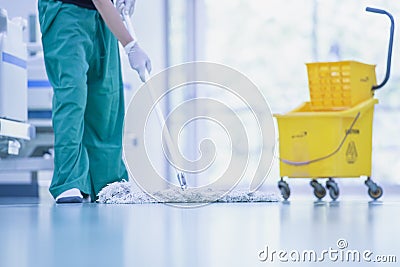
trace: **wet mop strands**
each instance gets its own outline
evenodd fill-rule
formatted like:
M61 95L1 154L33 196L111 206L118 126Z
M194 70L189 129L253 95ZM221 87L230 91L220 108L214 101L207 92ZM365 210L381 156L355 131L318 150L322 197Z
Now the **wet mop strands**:
M198 203L221 202L225 203L244 202L275 202L280 201L280 197L272 193L265 193L260 191L250 192L242 190L233 190L227 193L222 190L217 190L209 188L189 188L185 190L173 189L160 190L152 193L151 195L144 192L134 186L131 182L124 181L113 183L104 188L98 195L98 200L100 203L111 204L134 204L157 203Z

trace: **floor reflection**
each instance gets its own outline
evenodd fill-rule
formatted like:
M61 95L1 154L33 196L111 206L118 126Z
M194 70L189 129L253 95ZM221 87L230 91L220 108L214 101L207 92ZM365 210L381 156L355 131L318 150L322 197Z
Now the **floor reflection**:
M400 201L382 202L371 202L359 200L327 201L295 200L278 203L241 203L231 204L221 203L193 209L181 209L159 204L137 205L102 205L96 204L56 205L52 202L36 203L17 203L10 202L0 204L0 266L139 266L266 266L267 262L260 262L258 255L267 245L270 249L283 250L295 250L312 249L318 251L332 247L336 249L338 240L345 239L349 249L369 249L378 254L397 254L400 246L397 227L400 223ZM284 263L275 262L267 266L288 266ZM295 266L309 266L309 263L299 263ZM344 263L340 265L352 266L352 263Z

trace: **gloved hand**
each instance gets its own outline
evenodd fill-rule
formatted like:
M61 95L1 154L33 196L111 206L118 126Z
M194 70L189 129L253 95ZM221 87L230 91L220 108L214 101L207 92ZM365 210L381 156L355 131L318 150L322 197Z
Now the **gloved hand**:
M145 82L145 74L146 70L150 73L152 68L151 63L151 61L148 56L144 51L139 45L138 43L133 41L134 43L135 44L130 43L125 46L126 53L128 54L129 61L131 68L137 71L139 75L142 82Z
M136 0L116 0L116 7L120 14L125 10L131 17L134 12L135 4Z

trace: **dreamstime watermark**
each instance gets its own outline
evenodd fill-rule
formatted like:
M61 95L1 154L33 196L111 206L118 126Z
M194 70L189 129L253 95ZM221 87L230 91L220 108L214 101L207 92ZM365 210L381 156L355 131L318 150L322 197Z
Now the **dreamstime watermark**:
M336 248L330 247L328 249L318 250L298 250L294 249L289 251L287 250L278 250L270 249L268 245L258 253L258 259L263 262L328 262L326 261L335 262L355 262L378 263L396 263L398 258L394 255L379 255L370 250L348 249L349 245L346 239L341 238L336 243Z
M259 89L249 78L238 71L224 65L207 62L192 62L171 67L153 76L134 94L126 112L123 144L125 161L130 175L139 187L160 202L166 202L162 195L158 195L153 193L166 188L181 191L177 178L170 177L156 168L157 162L149 155L156 144L161 145L164 161L173 169L185 174L188 190L205 188L210 189L217 189L218 193L208 202L216 201L234 188L242 179L246 173L252 173L249 189L250 192L257 190L262 184L270 171L275 151L275 128L271 111L265 98ZM222 138L206 137L201 140L188 139L198 148L200 157L189 159L183 154L179 146L183 133L194 123L202 123L198 121L210 123L218 126L223 132L230 145L228 150L217 151ZM207 176L205 180L211 182L193 181L194 177L198 177L212 167L220 157L224 159L230 157L223 172L218 173L212 177ZM173 94L178 91L194 97L185 98L166 114L156 109L161 106L165 98L174 99ZM149 127L149 122L154 115L158 116L161 123L161 130L157 130L153 127ZM253 121L256 129L249 132L249 120ZM246 111L248 115L245 120L238 110ZM234 107L228 103L232 98L238 103ZM256 140L257 154L250 144ZM205 86L209 89L208 94L201 93ZM174 205L187 206L183 203L176 203Z

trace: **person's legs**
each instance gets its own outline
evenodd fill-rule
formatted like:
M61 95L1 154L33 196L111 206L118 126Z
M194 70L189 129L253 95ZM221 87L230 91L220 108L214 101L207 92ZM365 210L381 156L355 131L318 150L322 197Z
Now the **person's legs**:
M96 48L92 56L88 73L88 89L87 104L85 113L83 142L89 157L89 173L92 186L91 199L95 199L100 190L105 186L110 183L124 179L128 180L127 172L124 164L122 160L122 142L124 111L124 95L120 64L120 60L117 40L104 23L99 14L97 14L97 33L94 41Z
M39 20L41 25L44 54L46 69L49 79L54 89L53 106L53 126L55 138L54 150L55 148L54 171L50 191L54 198L69 189L76 188L85 193L91 193L91 185L88 178L89 166L88 152L82 142L84 131L84 118L87 96L87 79L86 74L89 68L89 56L93 50L92 41L96 16L96 11L88 10L72 5L50 0L39 0Z

